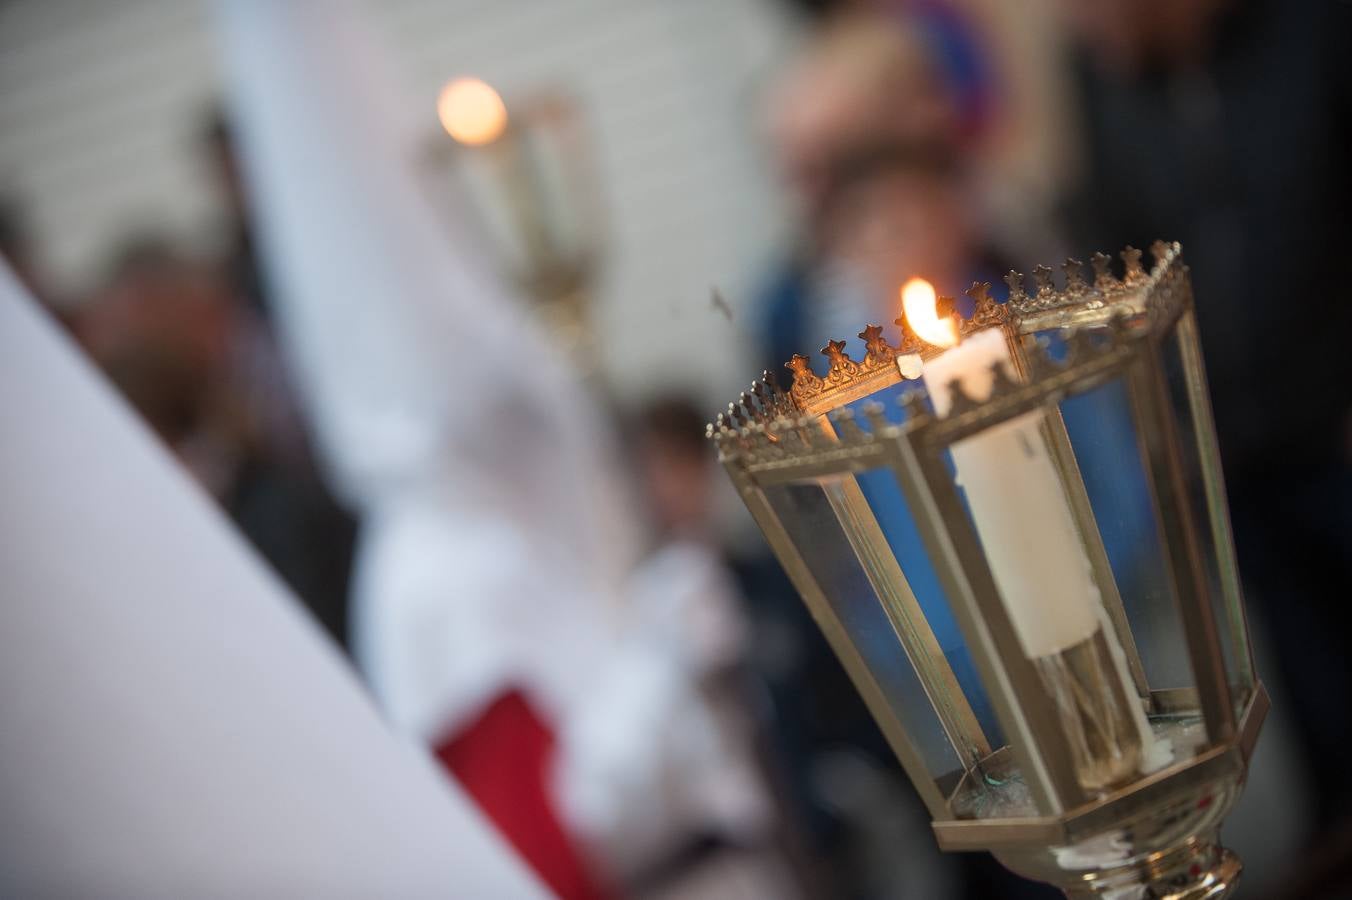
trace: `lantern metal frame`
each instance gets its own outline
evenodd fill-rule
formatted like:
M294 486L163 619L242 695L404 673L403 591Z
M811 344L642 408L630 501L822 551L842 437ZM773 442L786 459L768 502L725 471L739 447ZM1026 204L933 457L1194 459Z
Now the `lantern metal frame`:
M991 850L1015 871L1060 884L1072 896L1094 896L1120 883L1152 884L1158 897L1222 897L1233 887L1240 863L1215 843L1214 832L1238 793L1268 706L1267 693L1254 675L1187 269L1179 245L1156 242L1152 270L1142 268L1140 251L1126 249L1124 277L1113 276L1108 256L1095 254L1093 283L1084 280L1080 262L1068 260L1064 288L1057 290L1046 267L1035 269L1036 290L1025 294L1021 275L1009 273L1010 300L996 304L987 285L973 285L974 315L958 323L963 334L994 326L1004 329L1016 378L995 367L992 395L979 403L954 384L954 408L943 418L932 415L919 388L906 395L907 419L894 425L876 404L865 408L862 423L846 405L906 379L897 360L934 353L905 327L899 347L888 345L875 325L860 333L869 350L863 362L850 360L841 341L828 343L829 371L818 377L801 356L788 363L796 378L786 394L768 373L709 429L728 474L930 810L937 842L944 850ZM1050 709L1029 700L1044 695L1033 662L1025 657L944 454L954 443L1038 409L1044 412L1042 430L1134 686L1147 713L1200 715L1206 740L1195 754L1098 796L1085 791L1076 778L1068 742ZM1058 404L1118 379L1127 386L1163 553L1195 687L1150 689ZM830 485L826 496L859 566L864 570L963 767L935 778L792 536L765 491L789 484ZM978 723L855 478L879 468L891 470L912 514L1008 744L995 748ZM1013 768L1025 780L1037 814L1010 818L960 819L952 803L967 782ZM1164 343L1176 337L1194 442L1188 467L1167 382ZM1067 868L1052 849L1091 844L1106 835L1128 836L1126 862L1117 850L1093 864ZM1188 472L1200 474L1206 521L1200 521L1189 500ZM1234 677L1228 671L1212 595L1219 590ZM1038 335L1057 330L1067 336L1065 357L1057 360ZM1217 584L1209 582L1203 548L1208 546L1220 572Z

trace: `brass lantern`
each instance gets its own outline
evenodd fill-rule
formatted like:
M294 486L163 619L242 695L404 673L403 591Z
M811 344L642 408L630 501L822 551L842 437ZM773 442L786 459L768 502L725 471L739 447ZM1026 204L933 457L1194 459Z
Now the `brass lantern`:
M508 108L493 88L476 78L454 78L445 85L438 103L438 116L449 140L439 135L428 144L426 176L430 192L440 204L466 218L498 268L534 301L534 309L555 340L583 372L592 372L595 357L590 315L602 249L603 214L597 188L594 150L583 113L575 98L561 90L541 89L519 98Z
M1189 282L1178 244L1156 243L1148 272L1139 251L1127 248L1120 278L1105 254L1094 255L1091 282L1078 261L1066 261L1062 287L1040 266L1030 294L1020 274L1010 272L1008 302L995 302L987 285L973 285L965 319L950 300L930 300L930 326L948 323L957 348L937 347L914 312L900 319L901 341L893 347L876 324L864 328L865 358L852 360L839 340L827 343L825 375L796 355L787 393L767 374L709 428L725 468L928 806L939 845L946 850L989 850L1017 873L1055 884L1072 897L1220 898L1234 889L1241 862L1218 843L1218 827L1238 795L1269 700L1254 673Z

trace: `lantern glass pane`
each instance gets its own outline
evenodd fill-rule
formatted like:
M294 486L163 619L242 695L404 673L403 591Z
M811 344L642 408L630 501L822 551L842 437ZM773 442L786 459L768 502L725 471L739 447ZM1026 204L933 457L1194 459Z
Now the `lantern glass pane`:
M953 497L961 502L972 530L949 528L955 542L976 541L993 581L994 594L978 585L974 596L1003 660L1033 743L1026 751L1057 772L1063 786L1072 779L1090 796L1100 795L1135 778L1144 770L1149 734L1139 681L1133 678L1128 653L1134 654L1129 634L1115 627L1104 598L1116 598L1107 564L1096 574L1085 538L1097 532L1087 523L1085 502L1078 519L1065 484L1070 448L1063 435L1056 444L1057 416L1035 409L990 425L951 444Z
M763 493L823 593L832 613L840 622L869 675L881 689L902 727L918 750L932 780L951 779L964 765L932 704L925 685L906 652L861 561L856 554L836 514L828 491L839 484L825 481L766 486Z
M1136 642L1151 691L1194 687L1181 618L1175 603L1145 465L1138 446L1135 422L1126 386L1118 380L1085 393L1068 398L1059 405L1082 481Z
M1208 592L1236 714L1240 714L1252 696L1254 677L1241 590L1228 523L1229 519L1222 483L1213 427L1201 377L1201 359L1192 312L1186 313L1163 342L1164 364L1172 413L1178 434L1192 520L1198 536Z
M887 467L857 473L856 480L936 639L991 748L1003 746L1004 737L988 695L977 672L973 658L920 534L919 525L902 491L895 472ZM861 412L864 404L874 402L882 404L884 418L894 424L904 423L906 416L899 397L913 386L904 383L884 389L853 405L864 428L869 427Z
M947 663L951 669L959 687L993 749L1003 744L1003 737L999 724L968 647L927 553L914 520L893 472L879 469L858 474L858 480L862 492L875 515Z
M1081 480L1106 554L1134 647L1123 647L1127 654L1136 653L1150 692L1149 719L1156 737L1166 739L1155 750L1161 762L1179 761L1193 755L1205 742L1194 676L1188 654L1186 635L1165 554L1147 467L1142 455L1137 419L1126 382L1116 379L1087 392L1066 398L1059 407Z

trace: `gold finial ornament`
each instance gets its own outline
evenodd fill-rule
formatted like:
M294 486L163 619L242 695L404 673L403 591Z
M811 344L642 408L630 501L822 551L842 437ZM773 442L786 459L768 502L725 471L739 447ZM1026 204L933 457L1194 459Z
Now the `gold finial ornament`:
M1053 302L1055 297L1055 288L1052 269L1048 266L1041 264L1033 268L1033 276L1036 287L1036 291L1032 302L1036 303L1045 308Z
M901 347L894 347L887 342L881 325L871 324L857 335L865 344L866 351L863 361L856 362L849 357L843 340L832 339L820 351L828 360L826 376L817 376L808 357L796 353L784 366L791 371L793 380L788 396L796 411L812 411L824 402L837 402L841 396L863 396L899 377L897 359L903 356L919 356L925 349L921 340L903 326Z
M1121 286L1111 271L1112 258L1101 251L1096 251L1091 258L1091 264L1095 274L1094 287L1101 292L1109 292Z
M1062 266L1065 277L1065 293L1069 295L1078 296L1083 294L1088 288L1083 276L1083 261L1068 257Z
M829 340L827 344L820 352L828 357L829 363L826 381L830 386L838 386L852 380L860 371L859 365L852 361L845 350L845 340Z
M864 330L858 333L858 337L865 342L866 354L863 363L864 369L869 370L882 367L892 362L896 358L897 350L889 345L883 335L883 330L881 326L874 324L868 324Z
M1141 263L1142 251L1129 245L1122 250L1120 254L1125 266L1124 280L1128 285L1140 282L1146 277Z
M785 365L792 373L793 380L790 392L790 396L799 410L804 409L814 396L821 393L825 386L825 382L812 371L810 361L808 357L795 353Z
M989 282L974 282L964 293L974 301L974 311L969 321L971 329L980 329L996 326L1003 324L1006 318L1007 307L997 302L991 294L991 286Z

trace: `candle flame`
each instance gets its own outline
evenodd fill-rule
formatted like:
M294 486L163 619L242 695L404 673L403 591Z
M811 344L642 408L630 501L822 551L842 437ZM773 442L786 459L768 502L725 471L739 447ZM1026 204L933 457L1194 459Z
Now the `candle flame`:
M900 290L903 313L910 328L917 336L928 343L942 347L950 347L958 344L958 329L956 319L951 315L940 317L938 307L938 299L934 286L924 279L916 277L906 282Z
M443 87L437 102L438 113L442 126L451 137L462 144L477 146L490 143L501 136L507 125L507 111L499 93L479 78L464 77L451 80Z

